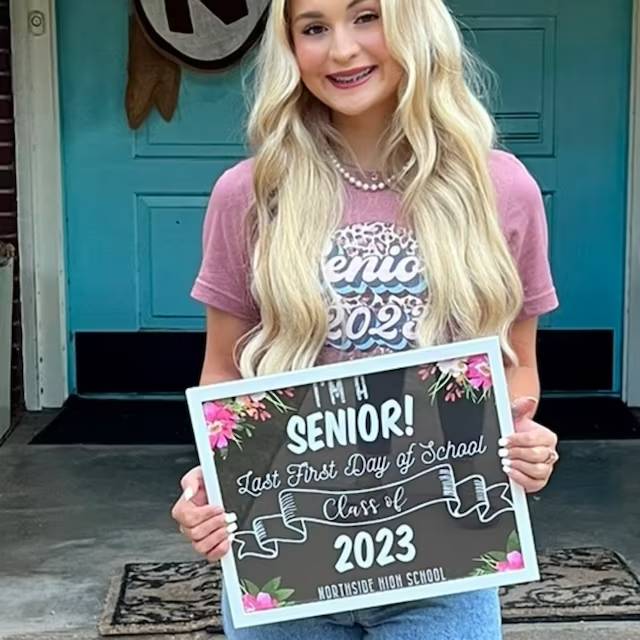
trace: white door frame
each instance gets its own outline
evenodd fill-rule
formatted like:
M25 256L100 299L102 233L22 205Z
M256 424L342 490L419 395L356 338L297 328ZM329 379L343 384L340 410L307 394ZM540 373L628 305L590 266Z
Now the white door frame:
M55 0L21 0L10 3L12 36L14 97L16 120L17 186L25 399L28 410L60 406L68 396L66 294L60 131L55 13ZM640 0L634 0L630 135L626 284L624 324L623 368L623 399L632 406L640 406ZM44 33L36 36L28 20L38 11L44 18Z
M67 334L61 160L55 7L55 0L20 0L10 3L15 124L16 130L16 157L20 282L22 314L25 403L29 410L61 406L68 395L67 350Z
M640 407L640 0L634 2L631 91L629 172L628 189L627 248L625 314L624 355L623 366L623 399L629 406Z

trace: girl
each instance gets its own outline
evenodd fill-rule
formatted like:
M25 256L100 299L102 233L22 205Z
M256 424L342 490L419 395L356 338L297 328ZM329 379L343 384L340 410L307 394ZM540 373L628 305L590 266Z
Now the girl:
M547 259L547 234L541 192L519 160L496 149L493 121L474 93L478 78L455 23L442 0L274 0L259 56L256 94L248 131L256 155L223 174L213 190L204 227L204 258L192 295L207 306L207 341L201 384L305 368L321 363L495 334L501 337L517 428L502 451L505 472L530 492L545 487L557 459L555 434L532 420L539 392L535 347L538 316L558 306ZM499 602L495 589L245 630L236 630L225 614L225 632L230 639L304 638L401 640L407 638L487 640L501 637ZM207 504L200 469L195 468L182 479L184 493L171 512L196 550L214 562L229 551L235 516ZM369 319L354 332L353 313Z

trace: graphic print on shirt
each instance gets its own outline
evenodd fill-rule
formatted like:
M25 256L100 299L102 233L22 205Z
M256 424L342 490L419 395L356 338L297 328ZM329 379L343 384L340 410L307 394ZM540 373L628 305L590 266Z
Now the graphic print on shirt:
M422 263L415 238L408 229L385 222L351 224L338 230L325 257L325 278L335 293L336 301L329 309L330 326L327 346L343 352L365 352L372 355L404 350L415 340L417 321L423 311L427 286L422 273Z

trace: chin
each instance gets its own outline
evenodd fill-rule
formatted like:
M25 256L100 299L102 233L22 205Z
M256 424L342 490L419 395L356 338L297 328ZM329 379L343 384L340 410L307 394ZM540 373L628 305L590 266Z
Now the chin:
M371 102L356 104L346 104L343 102L339 103L328 101L324 103L327 104L332 111L347 116L353 117L365 114L376 107L378 103Z

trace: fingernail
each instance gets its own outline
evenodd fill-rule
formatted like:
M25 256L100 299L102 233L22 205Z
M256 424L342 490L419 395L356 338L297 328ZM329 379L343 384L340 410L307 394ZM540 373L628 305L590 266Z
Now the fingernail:
M507 446L509 442L508 438L504 437L501 437L498 441L498 446L502 447L506 447Z
M228 525L237 521L237 514L235 513L228 513L226 514L225 515L225 520Z
M230 545L235 539L235 536L233 533L228 536L228 541Z
M510 468L512 463L510 459L506 458L502 460L502 465L504 469Z
M190 501L194 496L194 492L192 488L191 487L187 487L184 491L182 495L182 498L187 501Z
M498 453L499 457L503 458L508 456L509 452L509 450L505 448L502 448L498 450Z
M238 526L235 522L230 524L227 527L227 531L230 535L238 529Z
M503 466L502 469L505 474L509 475L512 471L511 467L509 466Z

